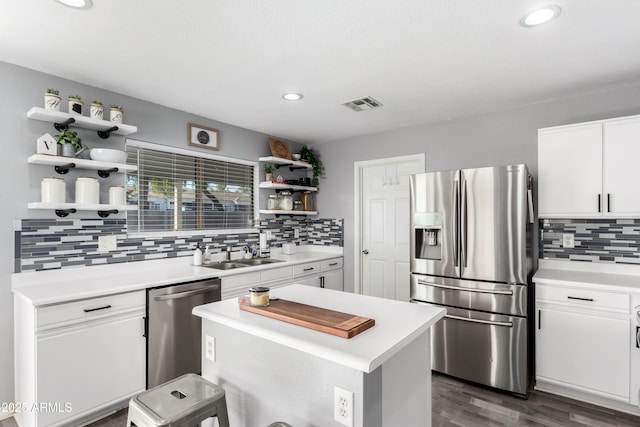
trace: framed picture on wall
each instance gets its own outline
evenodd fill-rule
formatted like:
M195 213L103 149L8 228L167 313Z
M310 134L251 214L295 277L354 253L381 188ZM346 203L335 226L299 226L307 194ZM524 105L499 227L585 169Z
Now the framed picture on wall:
M214 150L220 150L219 131L216 129L210 128L192 123L188 123L188 145Z

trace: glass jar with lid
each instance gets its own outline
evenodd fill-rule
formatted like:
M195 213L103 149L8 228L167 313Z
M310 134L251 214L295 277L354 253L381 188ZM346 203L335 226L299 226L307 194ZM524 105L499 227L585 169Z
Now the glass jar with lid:
M280 193L281 200L280 201L280 209L285 210L293 210L293 196L291 192L287 190L285 190Z
M311 211L313 210L313 206L312 195L310 191L306 191L302 194L301 198L303 205L305 211Z
M268 210L276 210L280 209L280 196L277 194L272 194L268 196L267 207Z

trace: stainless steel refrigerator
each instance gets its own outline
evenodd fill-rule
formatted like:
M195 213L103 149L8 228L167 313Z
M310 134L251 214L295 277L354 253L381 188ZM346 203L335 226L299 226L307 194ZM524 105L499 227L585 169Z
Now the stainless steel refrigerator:
M432 370L519 394L526 395L529 381L528 356L528 287L532 270L531 234L533 219L533 207L531 197L531 178L525 164L447 171L412 175L411 180L411 298L413 303L437 305L446 308L448 314L432 328Z

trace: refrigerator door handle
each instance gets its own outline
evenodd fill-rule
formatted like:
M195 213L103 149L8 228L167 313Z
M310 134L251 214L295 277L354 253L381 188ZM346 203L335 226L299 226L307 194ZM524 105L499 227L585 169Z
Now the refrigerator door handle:
M493 290L474 288L465 288L463 287L438 284L432 282L428 282L417 280L417 283L421 285L425 285L444 289L468 292L482 293L502 295L513 295L513 291L507 290Z
M490 325L494 326L513 327L513 322L507 322L493 321L478 319L464 317L453 315L448 315L448 314L443 317L446 318L469 322Z
M467 267L467 201L466 180L463 180L462 183L461 206L461 222L460 226L461 240L461 261L462 267Z
M530 174L528 178L527 195L528 209L529 217L529 221L532 225L534 222L534 210L532 194L532 189L533 185L532 181L532 177Z
M454 192L453 197L453 219L452 217L453 227L452 235L453 237L453 246L454 266L458 268L459 262L459 245L458 247L459 239L458 233L459 227L459 220L460 222L459 213L459 186L457 181L455 181L455 185L453 187Z

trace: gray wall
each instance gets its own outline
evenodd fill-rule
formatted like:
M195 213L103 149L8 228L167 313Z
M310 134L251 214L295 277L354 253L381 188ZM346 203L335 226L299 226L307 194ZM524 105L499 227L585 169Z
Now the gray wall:
M45 176L54 176L53 168L27 164L26 158L35 153L36 138L45 133L57 134L51 123L26 119L27 111L34 106L43 107L43 93L47 87L59 88L63 100L62 111L67 111L66 96L74 94L81 95L86 107L95 98L106 104L119 104L125 107L124 123L138 126L138 132L132 138L168 145L187 148L187 122L220 129L220 155L251 160L270 154L267 135L241 128L217 122L176 110L31 70L0 62L0 92L4 101L0 104L0 125L3 130L2 155L4 161L0 183L0 193L2 197L2 208L0 212L0 253L0 382L0 402L13 402L13 298L10 289L10 275L13 271L14 246L13 220L20 218L56 218L52 212L27 210L27 202L40 200L40 179ZM92 147L124 148L124 136L113 136L106 142L100 141L94 131L78 130L82 139ZM68 187L78 174L83 172L71 171L66 178ZM77 214L77 218L94 218L92 213ZM290 144L292 152L297 151L299 144ZM113 179L124 180L122 175L115 174Z
M318 206L323 217L344 219L345 290L354 290L354 162L420 153L426 153L426 170L431 171L519 163L526 163L535 179L537 175L537 128L622 116L640 114L640 80L630 82L595 89L582 95L563 98L507 110L434 124L401 129L370 135L345 139L316 145L326 169L327 178L321 182L318 197ZM375 114L374 110L355 114Z

